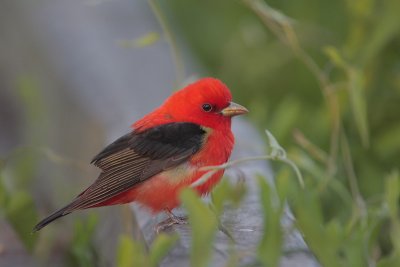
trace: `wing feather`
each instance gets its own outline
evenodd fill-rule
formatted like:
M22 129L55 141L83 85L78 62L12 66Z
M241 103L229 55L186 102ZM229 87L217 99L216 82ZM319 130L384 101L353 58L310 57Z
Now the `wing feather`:
M184 162L193 155L201 148L205 132L199 125L191 123L171 123L156 127L140 133L132 132L121 137L107 147L96 156L92 161L93 164L102 169L102 171L97 180L82 193L69 205L65 211L67 213L77 209L82 209L95 206L130 189L139 183L144 181L161 172L179 165Z

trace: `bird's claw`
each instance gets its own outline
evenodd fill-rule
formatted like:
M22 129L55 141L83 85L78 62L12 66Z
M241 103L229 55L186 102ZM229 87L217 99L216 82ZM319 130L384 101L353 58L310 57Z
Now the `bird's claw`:
M157 224L156 229L156 233L158 234L163 231L176 224L181 225L188 224L187 217L182 217L174 215L172 212L168 211L167 212L169 218Z

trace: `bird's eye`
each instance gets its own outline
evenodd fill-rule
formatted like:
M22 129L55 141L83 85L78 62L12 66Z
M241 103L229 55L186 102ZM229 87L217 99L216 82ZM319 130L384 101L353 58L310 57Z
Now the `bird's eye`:
M210 104L206 103L202 105L202 109L206 112L210 112L212 109L212 105Z

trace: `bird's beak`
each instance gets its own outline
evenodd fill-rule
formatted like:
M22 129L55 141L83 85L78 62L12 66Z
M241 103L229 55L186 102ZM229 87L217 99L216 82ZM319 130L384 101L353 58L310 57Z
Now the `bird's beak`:
M221 110L221 114L224 116L228 117L232 117L234 116L248 113L248 110L244 107L236 103L232 102L230 102L229 106Z

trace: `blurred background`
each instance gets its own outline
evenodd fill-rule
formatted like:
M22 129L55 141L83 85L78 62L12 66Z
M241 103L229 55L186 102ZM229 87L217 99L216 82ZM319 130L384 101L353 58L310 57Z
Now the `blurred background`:
M30 230L39 219L63 205L90 183L99 170L88 164L93 156L107 143L127 132L130 124L160 104L170 93L196 77L213 76L223 80L232 90L235 100L251 110L248 117L261 134L266 129L272 132L301 170L305 178L307 194L297 189L292 196L294 213L299 219L298 225L312 251L325 267L332 261L344 264L333 266L400 266L400 222L398 218L400 136L400 0L323 1L317 0L292 1L262 0L179 1L91 0L2 0L0 7L0 260L11 266L114 266L119 232L124 232L123 211L115 209L104 209L72 215L72 219L62 220L39 234L31 235ZM274 166L275 171L280 174L280 166Z

